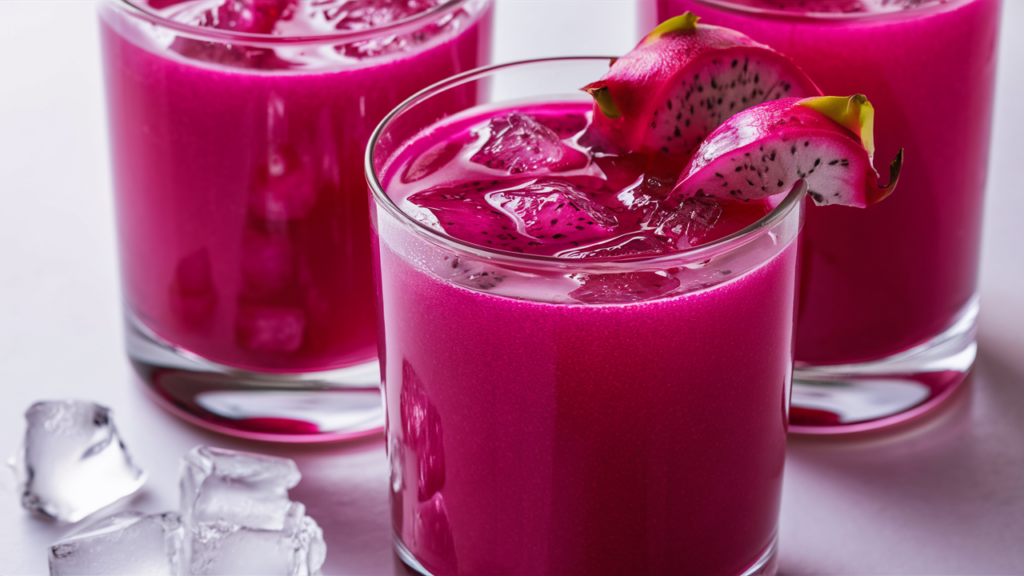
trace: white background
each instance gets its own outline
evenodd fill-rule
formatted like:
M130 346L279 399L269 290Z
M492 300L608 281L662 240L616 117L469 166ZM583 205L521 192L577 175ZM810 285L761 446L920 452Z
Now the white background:
M285 447L240 441L189 426L153 406L143 395L122 352L119 292L95 5L85 1L1 1L0 9L0 457L14 453L23 431L23 411L38 399L79 397L112 406L118 426L139 464L151 474L147 486L127 505L150 512L175 509L178 457L200 443L295 457L305 477L292 496L303 502L324 529L329 548L325 574L395 574L387 509L384 446L380 437L328 447ZM981 351L972 385L934 416L901 430L848 440L790 440L781 524L781 574L990 574L1024 572L1024 224L1024 185L1018 171L1024 166L1024 1L1005 2L993 151L987 202L982 275ZM637 41L636 1L498 0L495 23L495 61L562 55L622 54ZM69 528L28 515L19 506L13 476L0 469L0 574L46 574L46 548Z

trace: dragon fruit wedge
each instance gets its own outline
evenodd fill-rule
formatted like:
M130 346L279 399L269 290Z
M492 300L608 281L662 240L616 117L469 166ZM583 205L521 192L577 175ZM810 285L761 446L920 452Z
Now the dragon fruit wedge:
M689 12L665 21L644 38L631 52L613 61L610 69L600 80L583 87L595 99L594 126L599 136L621 152L661 153L683 164L706 136L732 115L757 104L785 97L806 97L822 95L814 83L787 57L733 30L697 23L698 17Z
M878 175L873 166L873 107L862 94L847 97L786 98L758 105L733 116L708 136L687 165L672 192L683 198L700 197L748 201L787 192L799 178L806 181L809 195L817 205L835 204L862 207L878 202L890 194L896 185L903 161L903 150L899 151L890 165L889 184L882 186L877 184Z

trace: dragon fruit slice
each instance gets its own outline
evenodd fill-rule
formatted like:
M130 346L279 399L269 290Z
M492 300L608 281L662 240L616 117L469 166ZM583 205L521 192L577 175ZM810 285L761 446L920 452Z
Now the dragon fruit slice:
M734 116L708 136L683 172L672 193L684 198L705 197L747 201L787 192L799 178L806 181L809 195L817 205L836 204L861 207L876 203L890 194L896 186L903 159L903 150L891 162L889 183L884 186L876 185L878 175L873 166L873 107L862 94L849 97L788 98L759 105Z
M735 113L763 102L791 96L804 97L821 95L820 89L788 58L736 31L714 26L697 24L698 17L688 12L664 22L647 35L631 52L616 60L602 79L583 88L595 98L594 128L622 152L660 153L684 161L710 132Z

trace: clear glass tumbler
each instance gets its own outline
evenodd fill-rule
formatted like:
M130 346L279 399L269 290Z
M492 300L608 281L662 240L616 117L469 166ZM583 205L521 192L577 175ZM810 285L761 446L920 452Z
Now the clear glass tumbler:
M566 58L515 63L469 72L435 85L400 105L376 130L367 151L366 168L373 199L372 214L394 535L398 554L410 566L424 574L773 574L791 381L798 246L805 189L801 182L769 215L737 233L688 251L668 254L585 259L505 253L446 236L399 209L384 184L409 173L395 161L412 139L433 144L431 126L449 116L450 106L437 104L471 92L477 105L463 114L487 114L513 106L591 102L579 88L607 71L608 58ZM446 151L443 139L430 150Z
M157 401L192 422L238 436L296 442L332 440L372 433L382 427L366 186L362 171L363 152L373 127L396 105L427 85L487 62L491 0L356 3L243 0L218 1L121 0L102 4L100 10L129 358Z
M828 206L809 209L805 228L791 431L809 433L843 433L875 428L907 420L936 406L963 382L976 356L977 281L983 201L990 139L1000 2L996 0L867 0L807 3L798 0L658 0L658 20L692 10L705 23L734 28L790 56L828 94L864 93L875 106L875 156L882 175L898 149L904 148L906 160L894 195L864 210Z

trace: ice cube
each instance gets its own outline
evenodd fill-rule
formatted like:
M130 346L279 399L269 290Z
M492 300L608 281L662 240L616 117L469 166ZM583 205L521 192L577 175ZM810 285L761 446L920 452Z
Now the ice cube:
M722 207L712 198L698 196L686 199L674 209L663 207L653 213L649 221L649 226L654 229L654 235L672 241L679 247L690 247L698 244L718 221L723 211Z
M181 513L187 527L198 523L224 521L235 525L268 530L281 530L284 526L292 504L288 498L288 490L298 484L301 477L294 460L204 446L194 448L183 457L181 475Z
M493 118L488 125L488 139L482 148L470 159L474 162L510 174L536 171L543 168L553 169L586 165L586 158L582 153L563 144L558 134L529 115L517 112Z
M257 166L252 180L249 201L249 209L251 214L272 222L278 222L299 219L309 215L317 201L318 193L313 160L309 156L301 153L294 147L288 144L276 144L270 147L266 159ZM268 105L268 116L272 118L282 114L279 101L271 101ZM283 120L277 119L269 129L280 131Z
M332 22L334 28L338 30L355 31L384 26L410 17L434 7L440 4L441 0L329 0L325 2L314 3L311 11L320 11L326 19Z
M615 238L583 247L560 252L558 256L568 258L597 258L621 256L627 256L662 253L666 248L657 240L644 233L636 233Z
M255 230L250 228L243 233L242 252L242 267L243 289L246 294L256 298L262 298L282 290L290 283L294 276L294 253L289 236L285 233L274 231Z
M145 482L145 473L134 464L117 432L108 408L90 402L73 400L36 402L25 413L28 426L23 446L10 461L18 479L23 507L63 521L76 522L104 507L137 491Z
M152 0L148 3L168 18L197 27L214 28L231 31L261 34L269 34L274 30L276 22L290 8L294 1L268 0L217 0L202 2L183 2L175 3L168 7L161 6Z
M326 549L321 530L313 519L305 516L305 507L288 499L287 489L295 486L301 477L294 462L289 459L208 447L198 446L183 457L181 485L181 510L184 529L184 548L190 574L278 574L301 575L317 573L325 558Z
M441 4L440 0L349 0L341 2L331 2L325 13L337 30L363 30L373 27L387 26L392 23L410 18ZM348 57L363 59L404 51L441 34L457 31L465 25L469 17L465 9L457 9L448 12L438 18L429 20L427 24L419 28L400 34L377 34L366 40L362 40L335 47L337 51ZM320 10L321 4L314 3L315 8Z
M257 352L278 353L291 353L299 349L304 341L306 318L305 312L300 308L284 307L239 306L236 324L236 340L241 347Z
M50 547L49 564L51 576L96 574L111 575L179 575L182 556L182 531L179 515L173 512L146 515L135 511L120 513L103 519L74 531Z
M575 274L575 279L581 283L580 287L569 293L570 297L578 301L593 304L637 302L657 298L674 290L680 286L680 279L662 272L653 272L642 271L636 272L609 274Z
M302 576L318 573L326 557L326 546L323 539L322 531L314 520L305 515L305 507L300 503L290 503L280 530L258 529L221 520L212 522L201 522L191 527L189 547L189 573L195 575L215 574L220 575L279 575Z
M521 224L522 230L534 238L555 237L559 234L570 236L586 235L588 227L599 226L597 234L602 235L619 223L611 211L589 197L585 191L568 181L553 179L543 179L520 189L497 192L488 195L488 202L517 219Z
M176 266L174 279L169 289L169 302L171 310L184 326L191 328L201 328L207 325L212 318L216 308L218 297L213 281L212 268L208 250L201 248L181 258Z

